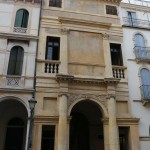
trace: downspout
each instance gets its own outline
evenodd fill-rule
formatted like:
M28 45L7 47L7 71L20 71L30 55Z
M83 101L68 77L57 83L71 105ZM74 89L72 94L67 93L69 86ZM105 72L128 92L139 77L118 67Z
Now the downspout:
M40 8L39 21L38 29L38 33L37 37L38 35L37 44L36 53L35 60L35 64L34 75L33 88L34 92L33 90L33 96L32 94L33 98L35 98L36 86L36 77L37 63L37 59L38 51L39 43L39 39L40 27L41 23L40 19L41 21L42 8L43 4L43 0L40 0Z

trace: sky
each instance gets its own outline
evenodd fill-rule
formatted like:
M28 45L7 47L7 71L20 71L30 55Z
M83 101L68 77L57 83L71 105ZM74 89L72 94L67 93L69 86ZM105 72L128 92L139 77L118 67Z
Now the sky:
M150 7L150 0L122 0L122 2L130 3L129 2L132 4L142 5Z

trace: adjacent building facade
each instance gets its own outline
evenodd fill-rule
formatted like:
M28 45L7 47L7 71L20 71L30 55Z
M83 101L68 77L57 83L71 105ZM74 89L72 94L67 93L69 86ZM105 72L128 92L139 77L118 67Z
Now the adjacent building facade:
M38 33L39 22L40 8L40 2L37 0L11 0L3 1L5 0L0 0L0 46L0 136L0 150L7 150L5 149L14 150L23 150L27 149L28 136L29 124L28 118L30 115L30 111L28 101L31 98L34 91L34 84L35 64L35 60L37 47Z
M149 118L150 110L150 106L149 102L150 96L150 63L149 65L150 59L150 19L150 3L145 1L144 0L141 4L138 0L135 6L133 2L133 4L123 3L121 5L121 9L120 14L122 22L123 27L123 31L124 37L123 36L124 46L124 52L126 59L127 68L128 76L129 91L130 99L129 103L130 103L132 115L137 118L140 118L138 130L139 134L140 144L140 148L141 150L145 150L149 149L150 145L150 116Z
M33 141L33 150L46 150L50 149L55 150L93 150L97 149L106 150L140 150L138 128L139 119L132 116L132 112L129 103L129 94L127 74L127 62L125 59L123 41L123 32L118 13L120 1L107 0L103 1L102 0L96 1L91 0L87 1L82 0L49 0L51 1L44 0L42 8L41 22L39 38L39 44L37 60L36 85L36 99L37 101L34 122Z

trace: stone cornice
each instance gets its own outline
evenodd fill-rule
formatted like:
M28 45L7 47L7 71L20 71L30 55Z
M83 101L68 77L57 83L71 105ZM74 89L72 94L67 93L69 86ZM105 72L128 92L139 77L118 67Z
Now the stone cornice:
M112 78L94 78L90 77L92 78L88 77L79 77L71 75L57 74L56 76L56 80L60 82L69 82L80 83L84 82L82 83L95 84L100 84L105 85L112 84L114 85L119 83L120 81L120 79Z
M139 124L139 120L141 119L138 118L117 118L116 121L117 119L117 124L120 125L130 125L128 126L133 125L138 125ZM102 120L104 124L108 124L109 120L109 118L103 118Z
M92 26L108 28L112 25L111 23L107 23L95 21L85 20L81 19L69 18L64 17L60 17L58 18L60 23L67 24L72 24L76 25L74 24L81 25L90 26L91 27Z
M138 11L150 12L150 7L143 6L141 5L137 5L133 4L125 3L122 2L120 5L122 8L129 9L133 11L133 10Z
M19 89L15 88L17 89L13 88L0 88L0 93L1 91L6 92L16 92L27 93L31 93L35 91L34 89L27 89L21 88L23 89Z
M59 119L59 116L43 116L35 115L34 118L34 123L49 123L53 122L54 124L54 122L57 123Z
M8 33L0 32L0 36L3 37L7 38L8 39L21 40L25 40L23 41L28 40L26 41L31 40L37 40L40 38L38 36L34 36L23 34L16 34Z
M35 125L37 123L57 123L59 119L59 116L45 116L35 115L34 117L34 121ZM68 116L67 121L68 119L68 123L71 119L71 116Z

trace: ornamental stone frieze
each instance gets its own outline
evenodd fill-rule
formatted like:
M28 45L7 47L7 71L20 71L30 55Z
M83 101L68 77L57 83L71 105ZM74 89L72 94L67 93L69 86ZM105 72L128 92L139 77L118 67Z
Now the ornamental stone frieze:
M69 29L65 28L61 28L61 30L60 31L62 35L67 35L69 33Z
M79 102L83 100L92 100L99 103L104 106L107 111L107 95L105 94L98 95L90 94L69 94L68 97L68 108L74 103L77 101Z

